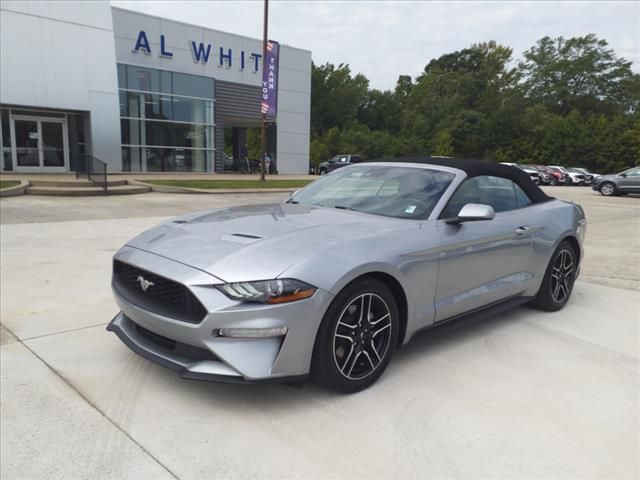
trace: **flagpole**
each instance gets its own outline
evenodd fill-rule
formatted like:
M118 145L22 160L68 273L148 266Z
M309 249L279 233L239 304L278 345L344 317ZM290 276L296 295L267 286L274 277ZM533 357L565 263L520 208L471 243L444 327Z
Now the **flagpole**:
M266 138L266 112L263 112L261 122L261 156L260 160L261 170L261 181L265 181L265 172ZM266 66L268 29L268 0L264 0L263 33L263 48L262 65L263 79ZM264 87L261 80L261 92Z

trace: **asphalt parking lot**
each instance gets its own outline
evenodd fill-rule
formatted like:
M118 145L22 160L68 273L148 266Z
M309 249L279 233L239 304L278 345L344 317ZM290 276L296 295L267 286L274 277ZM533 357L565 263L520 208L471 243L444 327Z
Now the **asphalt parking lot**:
M148 194L130 197L76 198L22 196L0 200L1 288L0 478L4 479L107 478L571 478L636 478L640 477L640 197L605 198L587 188L558 187L547 189L552 195L582 203L588 216L585 261L571 301L565 309L552 315L523 307L482 322L451 326L421 335L397 353L383 378L369 390L350 396L335 395L307 383L302 389L279 385L253 386L220 385L181 380L175 374L130 352L104 325L118 312L110 293L110 257L129 237L171 215L217 206L278 201L287 194L215 195Z

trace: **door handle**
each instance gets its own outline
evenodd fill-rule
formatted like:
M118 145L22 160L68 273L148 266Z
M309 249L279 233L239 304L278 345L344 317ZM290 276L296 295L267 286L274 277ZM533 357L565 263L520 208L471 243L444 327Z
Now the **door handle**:
M516 230L515 231L517 235L523 235L529 232L530 228L527 226L523 226L516 228Z

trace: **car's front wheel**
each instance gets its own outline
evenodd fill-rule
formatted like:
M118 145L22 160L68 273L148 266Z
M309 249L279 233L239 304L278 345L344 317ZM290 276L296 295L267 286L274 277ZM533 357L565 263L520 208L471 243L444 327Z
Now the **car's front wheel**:
M605 196L613 196L617 194L615 185L611 182L604 182L600 187L600 193Z
M572 245L567 241L563 241L558 247L551 258L541 285L539 290L534 298L531 302L531 305L542 310L555 311L562 309L566 304L570 298L576 277L577 271L577 255Z
M399 326L399 314L394 296L387 286L377 279L365 277L350 284L337 295L326 312L317 334L312 362L311 376L320 383L334 390L346 393L353 393L367 388L377 380L388 365L397 341Z

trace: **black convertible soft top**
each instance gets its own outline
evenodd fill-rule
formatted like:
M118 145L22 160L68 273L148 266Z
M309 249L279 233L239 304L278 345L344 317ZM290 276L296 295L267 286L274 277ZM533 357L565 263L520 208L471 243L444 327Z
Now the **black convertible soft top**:
M472 177L486 175L505 178L510 180L519 185L522 189L529 197L533 203L540 203L552 200L552 197L547 196L531 179L529 175L519 168L487 161L468 159L460 159L444 157L398 157L390 159L381 159L369 160L369 162L397 162L410 163L429 164L459 169L467 173L468 177Z

